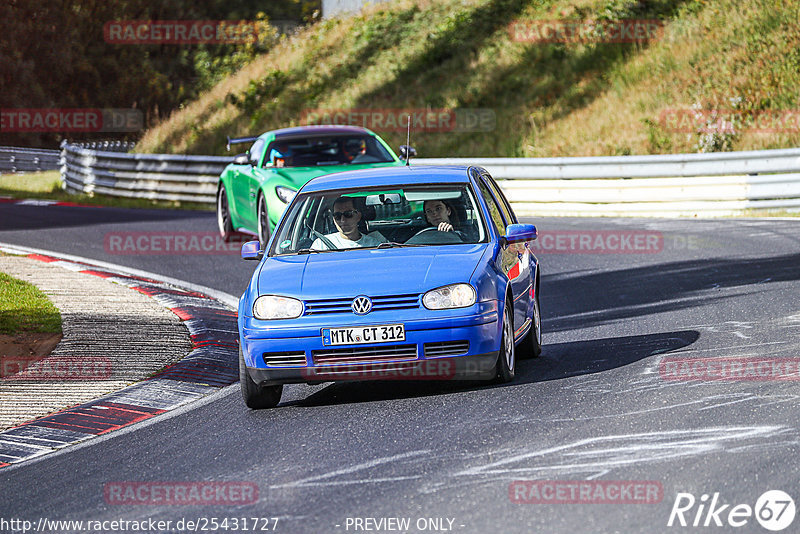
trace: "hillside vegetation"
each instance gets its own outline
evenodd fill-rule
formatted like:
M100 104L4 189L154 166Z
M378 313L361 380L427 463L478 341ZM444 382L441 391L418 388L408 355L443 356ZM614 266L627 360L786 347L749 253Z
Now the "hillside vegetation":
M412 141L421 156L559 156L614 155L798 147L800 121L795 113L787 123L754 121L753 116L785 117L800 106L800 3L795 0L553 0L402 0L368 7L360 16L319 22L260 56L146 133L136 149L142 152L225 154L225 136L252 135L274 128L302 124L307 110L431 108L492 110L496 120L490 132L414 132ZM519 42L509 29L512 22L565 20L604 23L633 19L655 19L664 25L657 38L633 43L559 43ZM674 110L684 114L705 110L724 110L725 123L709 112L680 129L667 119ZM395 147L405 141L405 131L380 132Z

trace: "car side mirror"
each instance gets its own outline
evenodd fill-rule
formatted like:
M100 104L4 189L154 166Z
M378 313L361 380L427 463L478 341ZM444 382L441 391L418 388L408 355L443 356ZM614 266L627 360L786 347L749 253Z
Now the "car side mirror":
M235 165L249 165L250 163L249 157L248 153L242 153L237 155L233 158L232 163Z
M503 237L507 243L514 243L524 241L536 240L538 236L537 230L535 226L531 224L520 224L516 223L509 225L506 229L506 233Z
M241 255L242 259L247 260L260 260L263 258L264 252L260 249L260 245L259 241L255 240L244 243L241 250Z
M417 152L415 148L407 145L401 145L399 148L400 157L403 161L411 157L417 157Z

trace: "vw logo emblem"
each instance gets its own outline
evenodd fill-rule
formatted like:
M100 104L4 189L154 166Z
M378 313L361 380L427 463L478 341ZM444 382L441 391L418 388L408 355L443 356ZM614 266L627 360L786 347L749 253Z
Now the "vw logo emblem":
M371 311L372 307L372 302L369 297L363 296L358 296L352 301L351 308L356 315L365 315Z

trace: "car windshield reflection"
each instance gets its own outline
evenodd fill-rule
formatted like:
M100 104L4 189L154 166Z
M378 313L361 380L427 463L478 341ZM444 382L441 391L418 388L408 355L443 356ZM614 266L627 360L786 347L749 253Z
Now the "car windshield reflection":
M395 161L392 155L375 137L368 135L328 135L274 140L267 149L264 167L309 167L339 165L357 165L377 163L390 163Z
M301 194L292 205L275 237L270 255L325 253L365 248L378 249L401 247L416 247L479 243L488 241L486 228L473 193L468 186L447 184L426 186L399 186L378 190L356 190Z

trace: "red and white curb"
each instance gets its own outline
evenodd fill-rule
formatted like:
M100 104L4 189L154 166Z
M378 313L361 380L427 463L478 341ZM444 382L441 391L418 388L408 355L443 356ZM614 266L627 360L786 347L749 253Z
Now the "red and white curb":
M90 208L103 207L96 205L82 204L65 201L61 201L45 199L20 199L9 197L0 197L0 203L33 206L58 206Z
M89 402L33 420L0 433L0 468L49 453L62 448L100 436L170 411L204 397L238 381L238 334L235 297L180 281L101 262L13 245L0 244L0 250L45 262L71 270L101 277L123 285L149 296L181 318L190 333L193 349L187 356L150 378Z

